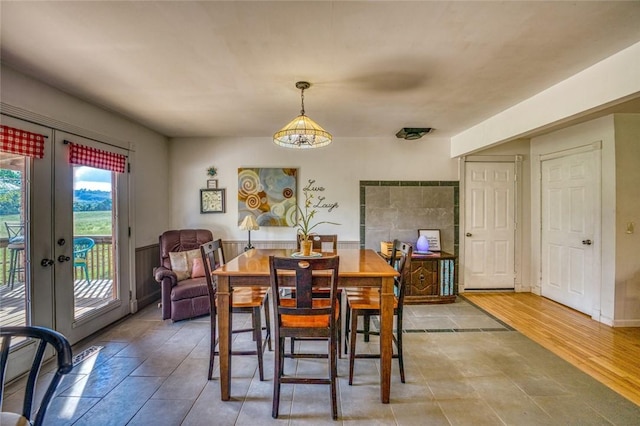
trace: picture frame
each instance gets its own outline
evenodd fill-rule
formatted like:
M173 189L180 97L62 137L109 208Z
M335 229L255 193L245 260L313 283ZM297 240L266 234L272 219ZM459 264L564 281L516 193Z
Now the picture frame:
M205 189L200 189L200 209L201 213L225 213L225 194L225 189L221 188L209 188Z
M429 251L436 252L441 252L441 234L440 229L418 229L418 235L419 237L424 235L427 239L429 243Z
M218 187L218 180L216 179L210 179L208 180L207 181L207 189L217 189Z

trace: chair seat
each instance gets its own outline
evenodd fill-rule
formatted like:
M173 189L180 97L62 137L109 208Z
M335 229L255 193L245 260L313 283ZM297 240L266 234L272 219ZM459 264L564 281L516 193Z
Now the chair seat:
M347 293L347 302L350 308L358 310L380 310L380 299L379 292L375 289L363 289L362 293L355 293L353 294ZM398 299L396 296L394 299L394 310L398 308Z
M262 306L269 291L270 287L240 287L233 290L233 308L241 308L245 307L250 308Z
M25 249L25 245L24 242L16 242L14 243L10 243L7 245L7 249L14 250L23 250Z
M282 323L282 327L299 328L306 328L329 327L329 315L310 315L306 316L294 315L287 315L283 314L281 317ZM330 299L313 299L312 304L313 308L326 308L330 306ZM295 307L295 299L280 299L280 305L283 307ZM336 302L335 316L336 320L339 318L339 302Z
M6 412L2 412L0 415L0 425L5 426L29 426L30 422L24 416L14 413Z
M177 301L185 299L189 299L202 296L208 297L208 291L206 281L204 277L199 278L189 279L178 282L178 284L171 289L171 301Z

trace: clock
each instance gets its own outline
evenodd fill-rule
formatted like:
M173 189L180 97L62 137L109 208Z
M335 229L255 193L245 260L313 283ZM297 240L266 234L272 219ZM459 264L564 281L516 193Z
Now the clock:
M214 189L211 188L207 189L200 189L200 201L201 213L225 213L225 189L219 188Z

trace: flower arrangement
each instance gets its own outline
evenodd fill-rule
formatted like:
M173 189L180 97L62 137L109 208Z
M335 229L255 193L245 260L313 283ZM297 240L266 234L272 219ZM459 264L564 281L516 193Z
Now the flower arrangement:
M304 191L305 197L304 210L300 206L296 206L299 214L298 221L296 225L297 230L297 234L301 236L301 241L309 241L312 234L312 230L317 226L321 224L341 225L338 223L327 221L322 221L312 224L312 220L317 212L315 209L311 209L311 203L314 195L309 191Z
M207 169L207 174L209 177L213 177L217 175L217 169L214 167L212 166Z

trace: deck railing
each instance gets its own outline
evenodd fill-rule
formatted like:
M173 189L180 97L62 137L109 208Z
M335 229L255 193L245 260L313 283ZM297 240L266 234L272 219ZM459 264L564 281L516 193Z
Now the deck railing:
M113 253L112 240L111 236L96 236L92 235L84 236L76 235L76 237L88 237L94 240L96 244L87 254L87 262L90 280L101 279L112 279L113 275ZM8 238L0 238L0 285L6 285L9 279L10 263L10 251L7 247L8 243ZM20 256L18 260L20 265L24 260L24 251L20 251L16 254ZM75 277L84 279L79 268L76 268ZM16 276L16 281L24 281L24 275ZM34 262L39 262L39 259L35 259Z

